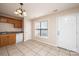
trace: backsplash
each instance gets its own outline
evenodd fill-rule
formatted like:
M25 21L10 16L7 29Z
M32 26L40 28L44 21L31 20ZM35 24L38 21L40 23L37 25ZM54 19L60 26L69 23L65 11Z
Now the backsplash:
M5 23L0 23L0 32L13 32L22 31L22 29L20 28L14 28L14 25L13 24Z

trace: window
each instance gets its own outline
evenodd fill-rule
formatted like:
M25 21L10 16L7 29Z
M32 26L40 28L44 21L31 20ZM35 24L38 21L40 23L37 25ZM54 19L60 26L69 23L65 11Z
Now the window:
M46 21L42 21L40 22L36 22L36 27L35 25L36 29L35 32L36 36L40 36L47 37L48 35L48 22Z

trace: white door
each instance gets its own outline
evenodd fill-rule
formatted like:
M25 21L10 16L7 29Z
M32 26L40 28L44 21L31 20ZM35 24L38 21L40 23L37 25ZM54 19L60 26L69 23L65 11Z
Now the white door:
M58 17L57 22L58 31L57 29L58 42L58 46L64 48L75 51L76 49L76 17L73 15L70 15L66 16L62 16Z
M77 15L77 50L79 53L79 12Z

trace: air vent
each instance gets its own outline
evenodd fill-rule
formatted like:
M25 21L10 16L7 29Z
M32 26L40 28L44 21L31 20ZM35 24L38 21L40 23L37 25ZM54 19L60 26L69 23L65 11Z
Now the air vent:
M53 12L57 12L58 10L59 9L55 9L54 11L53 9Z

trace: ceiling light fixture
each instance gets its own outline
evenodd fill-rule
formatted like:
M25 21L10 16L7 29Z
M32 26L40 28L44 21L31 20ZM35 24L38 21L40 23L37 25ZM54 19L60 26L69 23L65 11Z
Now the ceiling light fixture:
M23 8L23 3L20 3L20 7L17 9L16 10L14 13L17 15L22 16L27 16L26 13L26 12Z

